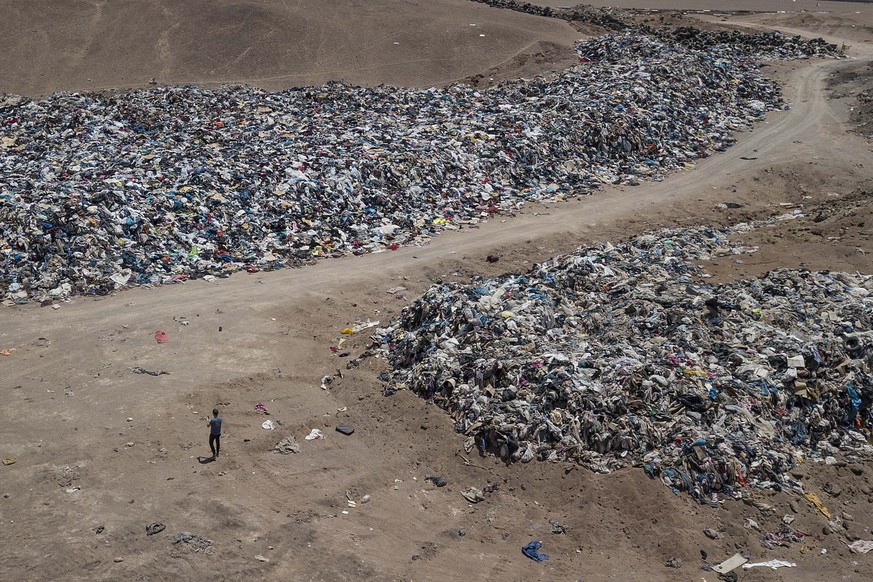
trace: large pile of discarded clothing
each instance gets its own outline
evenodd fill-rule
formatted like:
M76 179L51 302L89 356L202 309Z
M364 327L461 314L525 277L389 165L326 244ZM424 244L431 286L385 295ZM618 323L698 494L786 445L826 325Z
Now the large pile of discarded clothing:
M638 22L633 19L634 13L651 14L647 9L622 9L610 7L595 7L583 4L564 8L554 8L509 0L472 0L495 8L506 9L539 16L562 19L573 23L595 25L609 32L632 32L639 35L650 35L666 41L678 42L688 47L701 49L718 45L729 45L739 52L757 60L809 58L815 56L840 57L845 56L838 47L820 38L806 39L798 35L787 35L778 31L762 32L751 34L728 28L704 31L693 26L651 26L644 21Z
M166 284L191 278L298 265L319 257L364 252L423 242L442 230L478 221L496 212L512 212L528 200L585 194L602 183L637 184L642 179L662 179L666 173L731 145L734 131L747 129L767 111L784 107L779 91L734 44L709 44L697 49L647 36L622 33L579 44L580 64L553 79L510 82L482 91L460 84L441 89L360 88L337 84L272 93L242 86L212 90L189 87L158 87L119 94L56 94L41 100L0 97L0 298L7 302L50 301L76 294L106 294L124 286Z
M563 9L537 5L526 2L517 2L513 0L471 0L474 2L488 5L494 8L505 9L543 17L564 19L573 22L579 22L601 26L608 31L622 31L637 27L626 18L623 10L605 7L597 8L586 5L578 5L574 7Z
M698 263L712 257L752 252L727 240L728 231L698 228L650 233L620 245L603 244L556 257L524 274L507 275L468 284L437 284L403 311L400 321L373 336L392 364L385 394L408 388L451 413L458 431L468 436L467 446L512 461L573 461L603 473L628 465L638 465L676 490L689 491L702 502L738 494L744 486L802 490L789 473L803 459L869 455L873 412L873 317L873 277L840 273L776 270L758 279L719 285L708 284Z

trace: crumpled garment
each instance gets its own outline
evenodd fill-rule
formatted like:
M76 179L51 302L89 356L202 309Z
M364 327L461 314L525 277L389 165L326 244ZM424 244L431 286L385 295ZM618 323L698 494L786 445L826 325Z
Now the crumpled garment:
M786 547L790 547L790 543L798 543L803 541L804 537L808 534L799 530L795 530L783 524L778 532L770 532L764 533L761 539L764 547L768 549L772 549L777 546Z
M783 567L796 567L798 564L780 560L773 559L765 562L751 563L744 564L742 567L744 569L749 569L757 567L765 567L770 568L774 570Z
M485 499L482 490L472 486L462 491L461 490L461 495L468 501L475 504L484 500Z
M154 376L169 375L169 372L162 370L149 370L138 366L130 368L131 371L137 374L142 374Z
M279 441L274 447L274 451L275 451L281 454L299 453L300 449L300 446L294 438L293 436L288 436Z
M426 475L425 478L426 481L432 481L436 487L443 487L447 485L447 480L441 476L433 475Z
M190 544L200 549L205 549L209 547L213 544L213 541L205 538L199 535L188 532L181 532L175 536L173 543L174 545L182 543Z
M719 539L723 537L723 533L711 528L707 528L702 531L707 537L714 540Z
M161 523L155 522L150 524L146 527L146 531L147 535L154 535L161 532L165 530L165 525Z
M542 545L541 541L532 541L522 548L523 554L536 562L539 562L549 560L549 555L539 552Z
M848 546L851 550L857 553L863 553L865 554L873 550L873 541L861 540L857 540Z
M812 492L808 492L803 495L805 499L814 505L822 514L824 516L829 519L832 517L828 509L817 495L817 494Z

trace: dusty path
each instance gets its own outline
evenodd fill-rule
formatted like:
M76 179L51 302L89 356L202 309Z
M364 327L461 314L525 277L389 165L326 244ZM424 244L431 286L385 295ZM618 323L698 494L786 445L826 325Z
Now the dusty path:
M370 360L351 371L327 348L337 342L339 330L358 319L388 319L406 303L384 291L403 284L410 299L434 279L521 268L587 240L626 235L642 227L693 221L771 168L821 164L840 158L853 179L870 176L851 164L873 165L863 140L846 135L841 116L823 96L825 76L845 65L837 60L783 67L793 109L771 115L734 147L660 183L603 191L581 200L533 208L518 217L494 220L478 229L447 233L423 247L326 261L312 267L152 289L137 289L99 300L79 298L56 311L34 306L0 310L0 347L17 349L0 360L0 443L15 465L0 467L3 527L0 531L0 578L5 579L396 579L498 579L677 580L662 564L671 555L696 565L702 547L716 555L730 555L736 541L755 537L741 528L731 529L731 543L700 541L703 524L736 522L743 507L704 511L633 471L600 477L558 466L501 467L492 459L474 459L482 468L466 466L456 454L462 448L448 418L407 393L382 399L375 378L381 362ZM869 565L853 572L833 535L828 559L786 553L806 566L785 574L751 574L743 580L852 580L873 574ZM197 462L206 453L204 415L218 404L226 421L225 452L215 464ZM172 536L185 530L213 539L212 554L171 545ZM521 545L542 538L553 560L538 565L520 556ZM470 507L457 492L465 486L499 485L486 502ZM284 457L267 451L290 433L301 442L301 454ZM569 535L548 535L549 517L567 524ZM422 480L433 472L447 477L450 486L438 489ZM321 377L340 369L346 374L321 391ZM346 346L354 356L366 346L366 339L354 336ZM351 438L331 431L338 422L357 427ZM508 258L488 267L481 257L496 250ZM145 536L150 521L168 525L163 534ZM326 432L326 440L302 441L312 427ZM156 377L132 373L135 367L169 372ZM260 428L266 418L281 423L275 432ZM253 411L255 403L264 403L271 413L268 418ZM168 332L168 344L155 343L155 330ZM678 577L691 579L694 565ZM349 508L345 492L359 503ZM762 203L779 200L772 192Z

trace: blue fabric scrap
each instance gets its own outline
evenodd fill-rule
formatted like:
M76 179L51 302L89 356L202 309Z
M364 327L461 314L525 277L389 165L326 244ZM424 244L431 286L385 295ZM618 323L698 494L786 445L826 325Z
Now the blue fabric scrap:
M522 548L523 554L536 562L540 562L549 559L549 556L545 554L538 551L541 548L542 544L540 541L532 541Z
M847 392L851 402L852 409L855 411L859 410L862 403L862 399L858 393L853 387L851 380L847 386Z

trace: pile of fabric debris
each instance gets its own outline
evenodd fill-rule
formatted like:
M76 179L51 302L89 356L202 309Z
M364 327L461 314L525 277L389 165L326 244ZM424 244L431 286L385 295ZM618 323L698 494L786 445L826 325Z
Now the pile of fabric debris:
M754 252L727 239L734 230L691 229L667 230L641 236L620 245L603 244L556 257L525 274L507 275L468 284L437 284L403 311L400 321L373 336L377 346L367 353L384 352L392 366L385 394L408 388L451 413L458 431L468 436L466 448L494 454L507 461L574 461L600 473L635 464L674 489L711 503L719 496L738 496L746 486L802 491L802 485L791 477L790 470L805 460L829 460L840 454L850 461L869 456L873 411L873 276L777 269L758 279L718 285L708 284L699 263L713 257Z
M764 77L740 46L760 47L742 36L730 44L707 43L703 49L628 32L579 44L580 64L553 79L510 82L482 91L459 83L443 89L358 88L337 84L272 93L242 86L212 90L189 87L159 87L120 94L56 94L42 100L0 97L0 296L6 303L49 302L77 294L106 294L129 285L153 285L303 264L320 257L384 250L424 242L442 230L478 222L497 212L512 213L529 199L553 199L584 194L601 184L638 184L641 179L661 180L666 174L731 145L735 131L747 130L769 110L784 108L778 87Z

